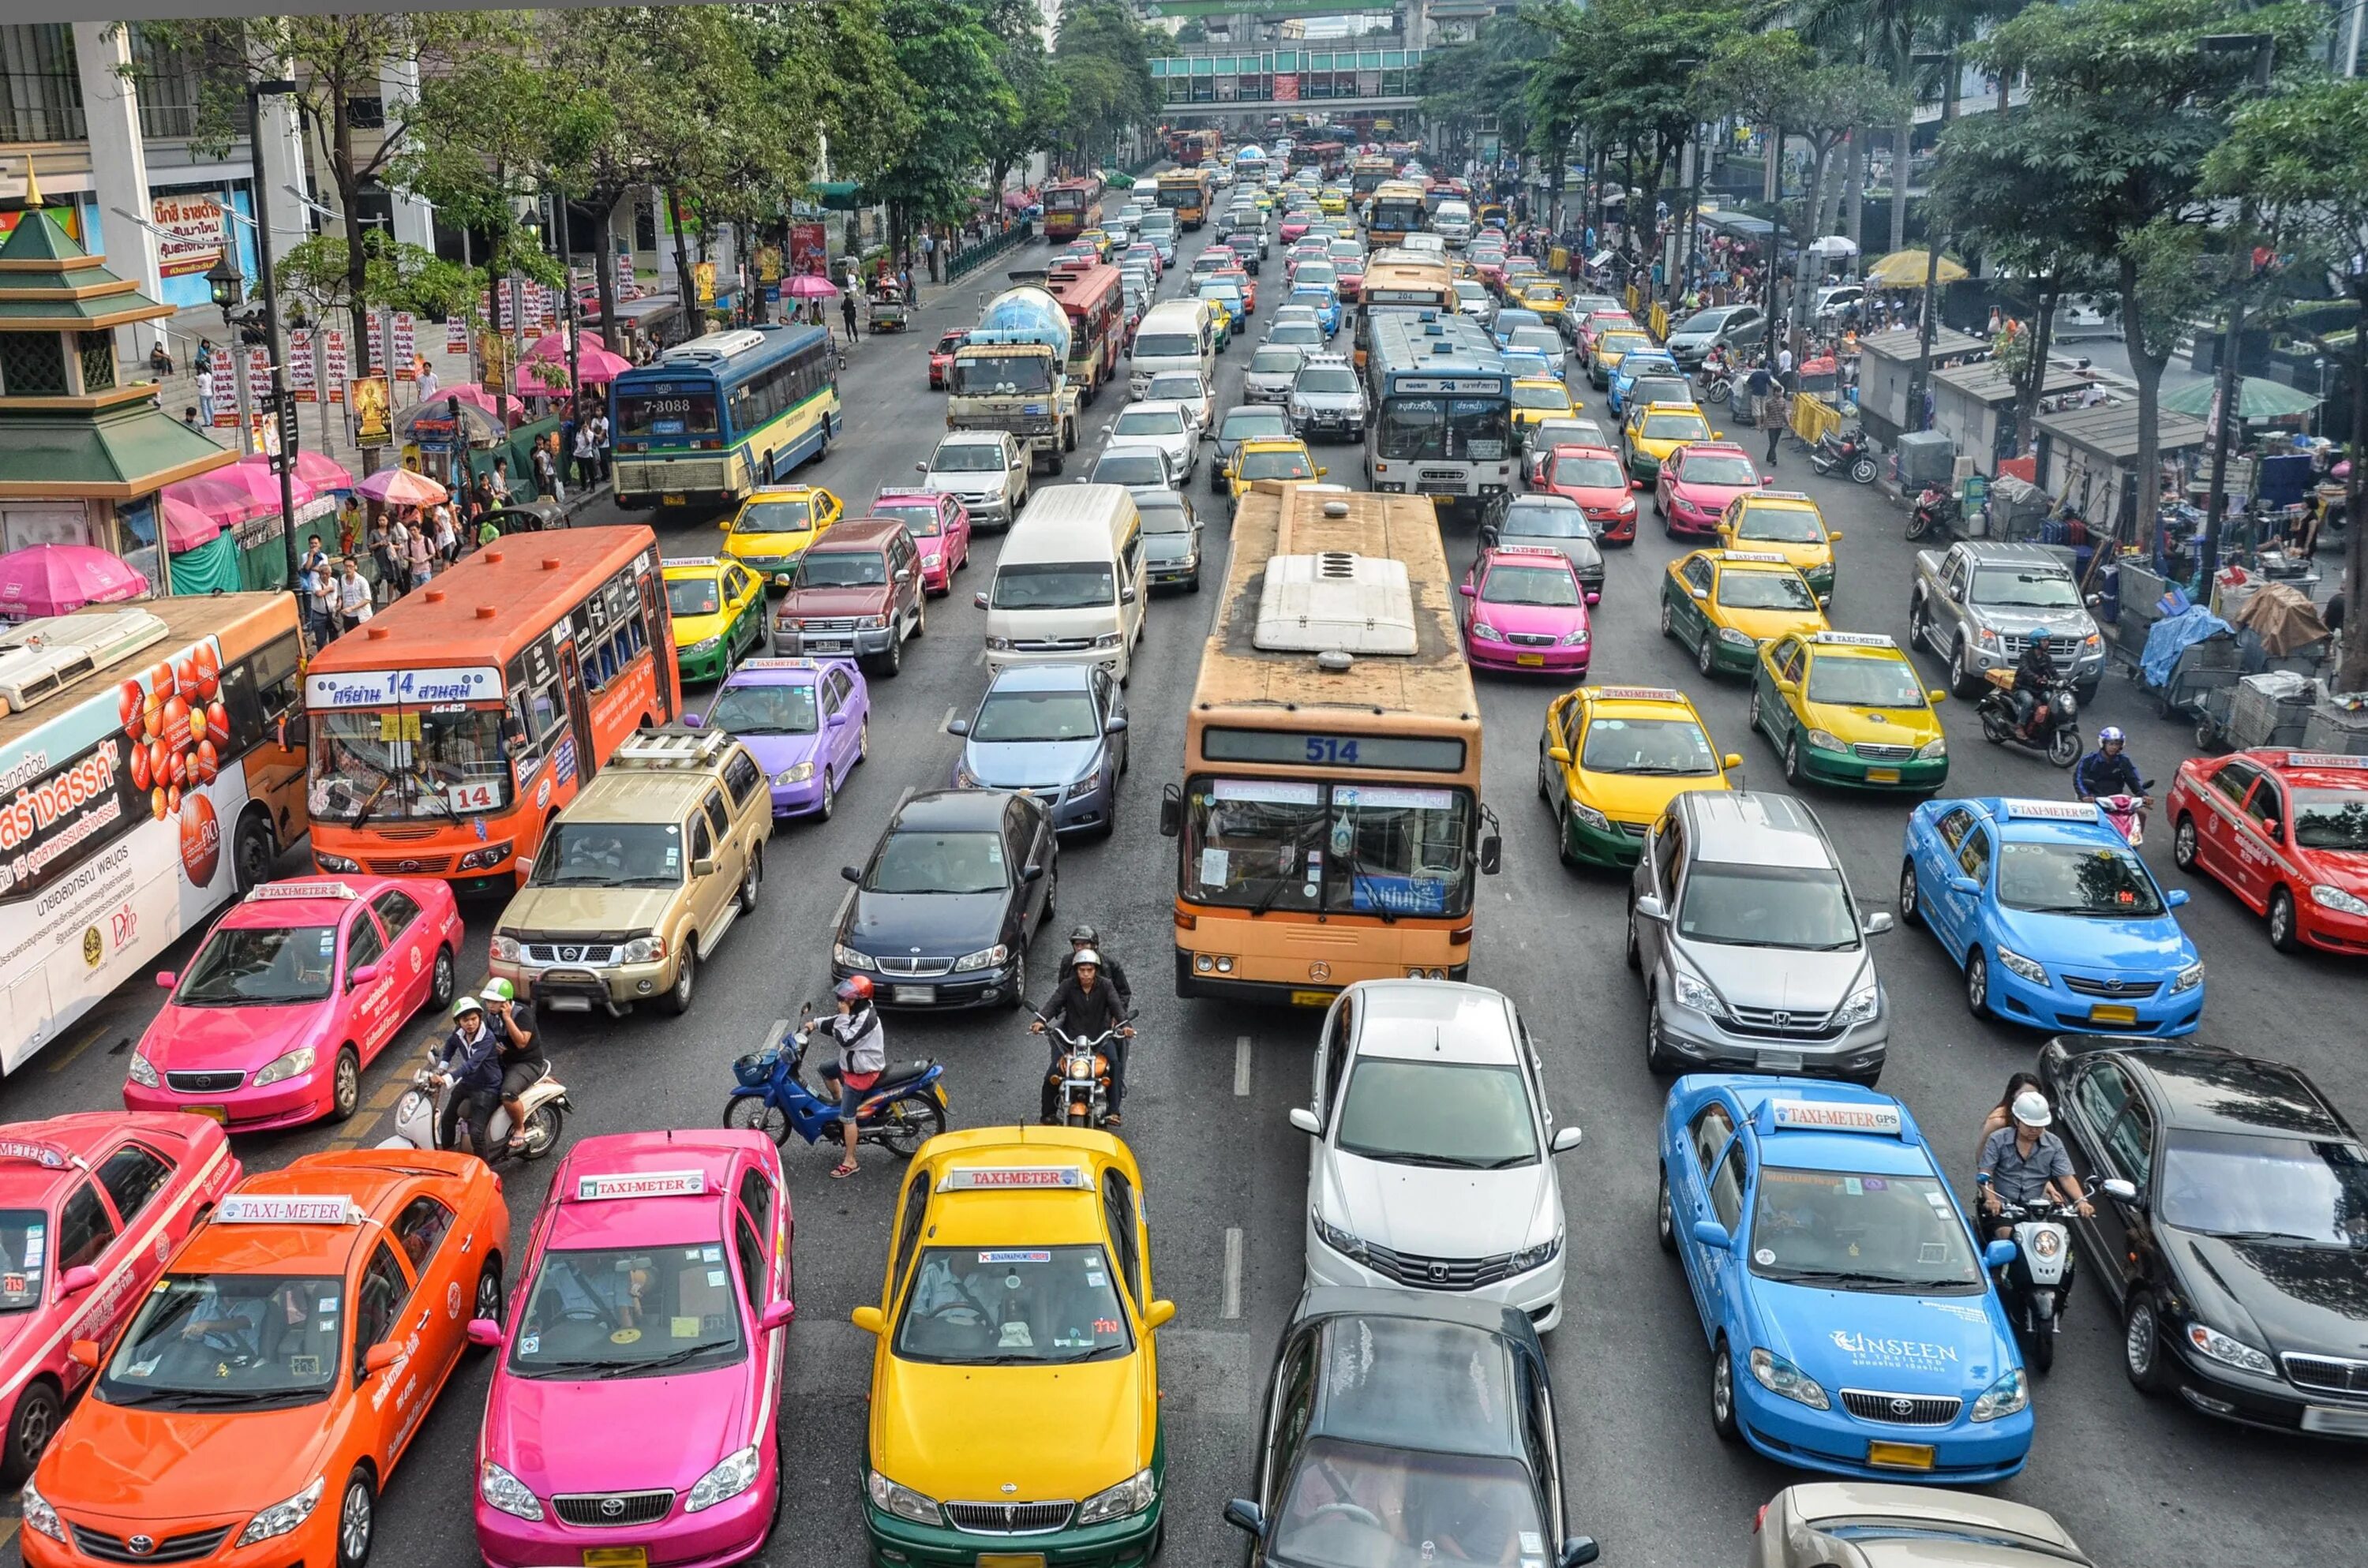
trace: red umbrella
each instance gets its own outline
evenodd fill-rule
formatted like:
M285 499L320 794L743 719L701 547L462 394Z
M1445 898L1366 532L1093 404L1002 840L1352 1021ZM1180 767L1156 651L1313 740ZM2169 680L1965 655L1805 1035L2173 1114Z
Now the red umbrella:
M823 299L836 297L840 290L826 278L817 274L800 274L788 280L785 291L790 297L801 299Z
M142 597L150 591L147 578L108 551L90 546L43 544L0 555L0 619L21 619L68 613L91 604L116 602Z
M280 504L279 480L263 460L239 461L200 476L202 480L222 482L234 486L246 498L251 507L276 511ZM300 473L290 479L291 504L299 507L314 499L319 493L315 486Z

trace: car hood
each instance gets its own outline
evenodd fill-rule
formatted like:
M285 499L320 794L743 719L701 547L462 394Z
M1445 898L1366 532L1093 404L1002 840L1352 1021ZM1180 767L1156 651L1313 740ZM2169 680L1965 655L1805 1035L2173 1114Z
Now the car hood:
M1671 486L1671 500L1683 503L1714 517L1723 515L1727 506L1737 496L1754 491L1758 486L1732 486L1686 483L1673 480Z
M1747 1292L1758 1344L1791 1361L1835 1395L1844 1387L1972 1401L2021 1363L1987 1292L1977 1295L1925 1296L1815 1288L1754 1277Z
M1715 331L1694 333L1674 333L1665 340L1668 347L1673 350L1682 347L1689 348L1706 347L1716 337Z
M1938 715L1927 710L1884 709L1806 701L1803 710L1811 723L1825 728L1840 739L1855 743L1919 746L1944 736Z
M681 895L681 888L546 887L522 890L502 912L502 928L531 932L576 933L647 930L658 926L670 905Z
M1641 775L1582 770L1577 774L1577 793L1575 798L1618 822L1641 823L1655 821L1678 794L1699 789L1728 790L1725 773L1681 776Z
M95 1516L165 1536L181 1520L241 1518L302 1492L321 1471L324 1406L321 1402L280 1410L177 1411L114 1405L92 1397L80 1403L39 1467L39 1484L43 1495L69 1517ZM323 1502L335 1508L334 1491Z
M1050 789L1066 785L1088 770L1102 748L1098 739L1088 738L1076 741L1005 743L972 740L965 745L964 765L981 785L1000 789Z
M2040 914L2000 908L1997 924L2000 938L2009 947L2050 968L2062 965L2084 971L2168 982L2176 972L2195 961L2196 950L2169 913L2146 919L2115 919Z
M267 1006L188 1006L168 1002L142 1040L139 1051L157 1071L255 1070L290 1050L312 1041L335 1024L336 1002L331 998L313 1003Z
M823 748L821 734L743 734L736 736L768 776L819 756Z
M1326 409L1344 408L1349 409L1362 408L1362 396L1356 392L1294 392L1294 399L1305 407Z
M674 642L678 648L721 633L742 612L728 608L712 614L678 615L672 617L671 625Z
M2368 897L2368 855L2344 851L2301 849L2294 857L2310 881L2335 886L2356 896Z
M2044 609L1976 604L1971 608L1982 623L2018 636L2033 628L2046 630L2052 636L2062 631L2081 639L2096 632L2095 624L2085 609L2076 608Z
M995 945L1000 939L1008 896L1006 891L964 894L939 893L886 893L859 890L839 939L847 945L867 952L883 952L905 949L934 956L966 953Z
M1713 619L1715 623L1732 628L1763 642L1790 632L1813 632L1825 627L1825 617L1813 611L1742 608L1720 606L1715 608Z
M1583 606L1549 606L1501 604L1474 600L1473 611L1474 620L1483 619L1500 631L1535 635L1549 634L1559 637L1576 631L1585 631L1589 624Z
M1829 1012L1847 999L1869 969L1869 957L1862 946L1841 951L1770 950L1680 939L1678 944L1685 958L1732 1006L1785 1011L1805 1017Z
M1525 1166L1488 1171L1409 1165L1365 1158L1327 1145L1319 1155L1318 1206L1327 1219L1354 1235L1398 1252L1441 1257L1497 1256L1548 1240L1560 1218L1553 1166L1543 1158Z
M883 613L889 602L889 588L885 585L813 587L793 590L780 602L777 613L784 617L835 617Z
M2368 1294L2361 1287L2368 1267L2361 1252L2350 1248L2222 1237L2165 1225L2162 1242L2203 1322L2233 1331L2276 1354L2286 1352L2357 1358L2368 1354Z
M730 535L724 552L745 560L756 558L770 561L801 553L814 542L816 534L811 528L776 532L739 531Z
M685 1494L721 1459L753 1440L751 1405L758 1392L752 1377L763 1365L745 1363L687 1375L579 1381L499 1375L485 1408L480 1450L542 1497L560 1493L610 1493L666 1487ZM641 1440L620 1443L616 1434L631 1431Z
M957 495L967 500L973 497L998 497L1005 489L1003 475L999 472L990 473L966 472L932 472L925 475L925 483L930 491Z
M1147 1399L1146 1356L1138 1354L1057 1367L966 1367L893 1359L878 1382L869 1423L871 1467L892 1479L940 1498L960 1501L1081 1500L1125 1480L1152 1461L1156 1417ZM992 1443L978 1440L981 1433L996 1434Z

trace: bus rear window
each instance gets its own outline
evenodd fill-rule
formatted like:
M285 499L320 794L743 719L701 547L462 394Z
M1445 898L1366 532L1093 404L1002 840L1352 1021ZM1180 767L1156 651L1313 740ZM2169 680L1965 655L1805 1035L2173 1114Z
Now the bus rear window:
M712 390L684 393L644 393L620 391L617 395L619 437L626 439L665 439L713 436L717 431L717 401Z

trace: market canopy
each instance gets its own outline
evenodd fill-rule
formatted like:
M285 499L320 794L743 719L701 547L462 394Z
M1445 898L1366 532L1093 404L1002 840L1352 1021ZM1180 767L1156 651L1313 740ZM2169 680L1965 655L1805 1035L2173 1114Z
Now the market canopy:
M2298 416L2311 411L2320 401L2317 397L2268 378L2248 376L2241 378L2237 403L2240 420L2271 420ZM2159 405L2167 412L2208 418L2218 385L2216 379L2195 382L2162 395Z
M1921 249L1907 249L1888 254L1868 266L1864 274L1864 280L1890 288L1922 287L1931 263L1928 251ZM1940 259L1934 282L1948 283L1965 279L1969 275L1965 267L1943 256Z

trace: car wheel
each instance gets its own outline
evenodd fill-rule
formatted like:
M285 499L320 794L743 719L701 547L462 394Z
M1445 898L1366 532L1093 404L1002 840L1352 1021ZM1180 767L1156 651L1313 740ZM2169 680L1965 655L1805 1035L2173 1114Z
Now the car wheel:
M1740 1442L1741 1433L1736 1407L1735 1375L1731 1350L1723 1336L1714 1348L1711 1381L1711 1410L1713 1430L1723 1441Z
M892 637L885 653L880 656L878 665L881 675L893 679L901 673L903 638Z
M1899 918L1902 924L1912 926L1922 924L1919 903L1919 891L1918 875L1912 859L1903 859L1898 892Z
M481 1267L476 1284L472 1311L472 1319L486 1319L498 1324L503 1321L505 1313L505 1292L498 1259L489 1256Z
M2295 905L2291 893L2283 886L2271 892L2268 908L2267 926L2269 938L2274 949L2285 953L2299 952L2304 945L2298 936Z
M1646 1065L1655 1074L1668 1074L1677 1071L1678 1063L1662 1044L1657 999L1657 984L1655 977L1647 976L1645 982L1648 992L1645 1031Z
M374 1537L375 1496L370 1475L363 1467L357 1464L346 1481L338 1510L336 1539L337 1568L362 1568L369 1559Z
M868 759L868 711L866 717L860 722L856 761L860 764Z
M45 1377L38 1377L28 1383L17 1401L7 1427L4 1458L0 1456L0 1479L15 1486L28 1479L57 1431L63 1416L63 1403L58 1387Z
M439 1014L449 1007L454 998L456 981L454 960L450 946L439 946L431 972L431 985L428 1000L429 1010Z
M1804 775L1800 762L1798 738L1796 734L1786 738L1783 749L1783 771L1787 781L1797 787L1803 783Z
M1702 631L1696 646L1696 662L1699 672L1706 678L1712 677L1714 670L1714 659L1715 641L1713 631L1706 626Z
M1977 1019L1992 1016L1988 999L1987 961L1981 949L1977 945L1968 950L1964 968L1966 1003L1970 1013Z
M2183 812L2175 824L2173 844L2174 862L2183 871L2192 872L2197 869L2200 846L2199 834L2192 818Z
M1675 639L1672 608L1665 594L1660 602L1658 615L1659 631L1666 638Z
M912 631L909 635L918 639L926 634L926 596L916 600Z
M822 766L823 781L821 797L816 814L817 820L827 822L835 815L837 788L826 763Z
M751 850L737 897L740 915L745 915L753 914L757 906L762 873L761 851Z
M1960 637L1953 645L1948 674L1952 693L1962 699L1970 699L1977 695L1984 682L1973 672L1968 644Z
M332 1100L327 1119L334 1123L344 1123L353 1116L359 1103L360 1068L358 1053L351 1044L340 1046L334 1064L332 1077Z
M1642 960L1635 897L1632 893L1627 902L1625 945L1625 963L1632 971L1642 972Z
M689 934L684 938L685 944L678 962L677 979L665 995L666 1008L671 1015L683 1016L690 1009L696 993L698 957L696 934Z
M2157 1308L2150 1295L2143 1290L2133 1292L2124 1312L2123 1357L2124 1371L2134 1388L2152 1397L2169 1391L2172 1381L2166 1361Z
M1023 948L1016 956L1013 967L1010 989L1005 1004L1007 1007L1015 1010L1026 1006L1027 956Z
M1760 692L1756 678L1748 698L1747 710L1748 730L1766 734L1765 716L1762 705Z
M1664 1166L1659 1174L1658 1190L1656 1203L1656 1238L1661 1250L1674 1256L1678 1251L1672 1198L1668 1184L1667 1170Z

